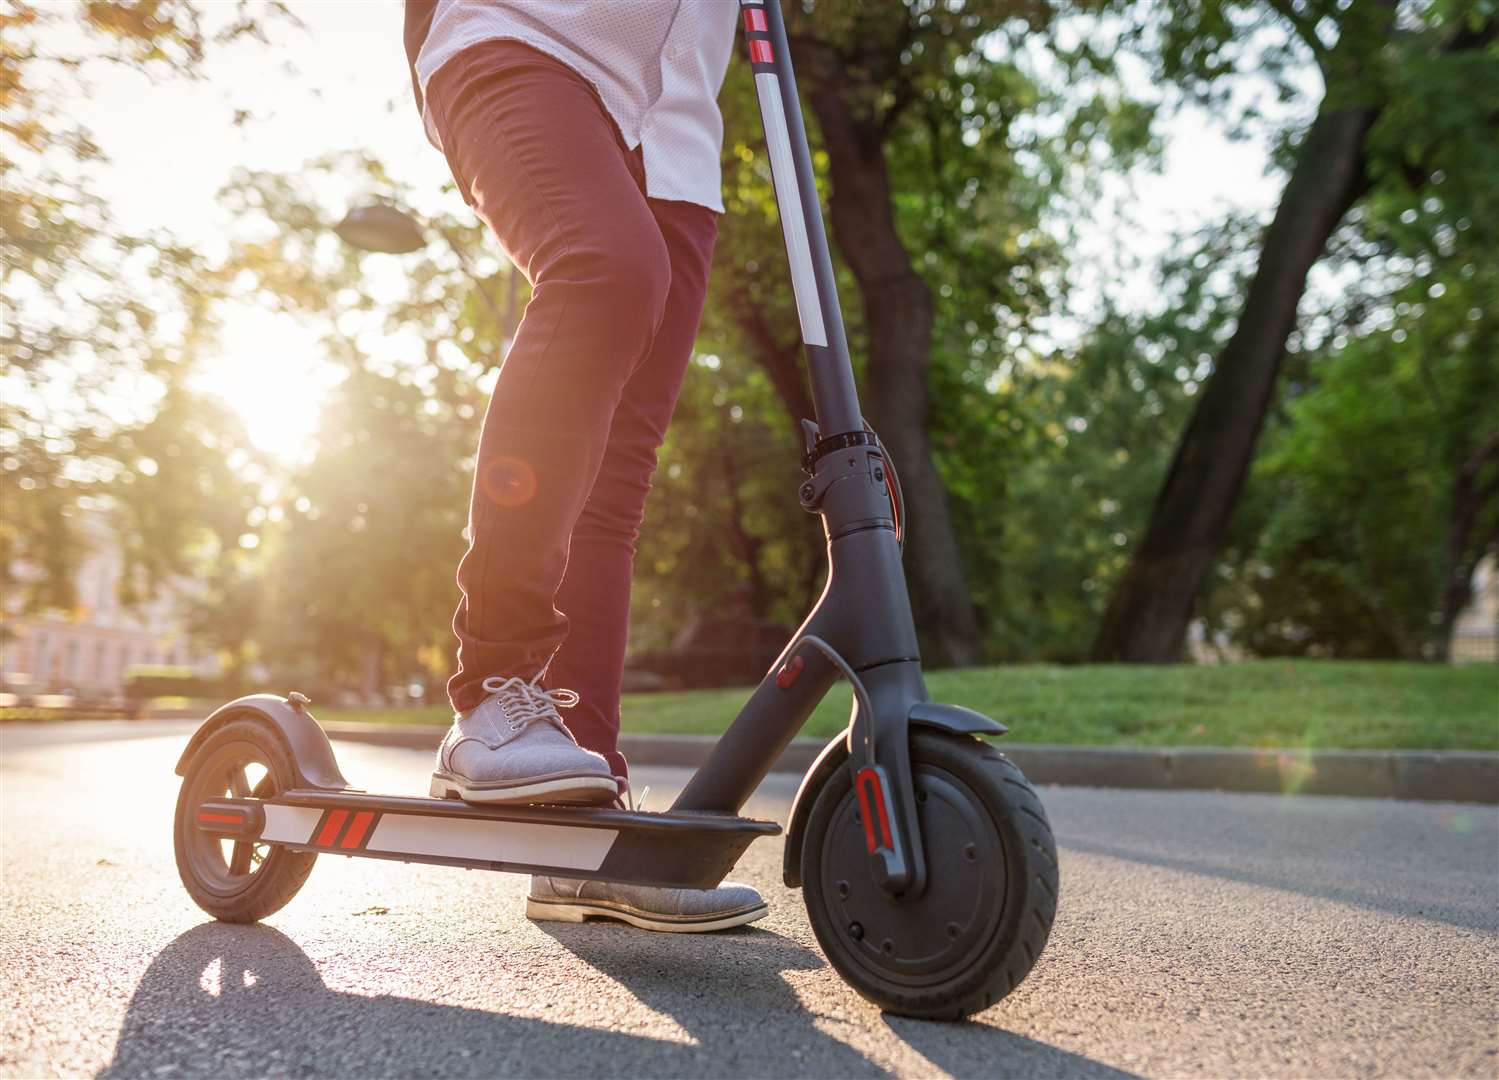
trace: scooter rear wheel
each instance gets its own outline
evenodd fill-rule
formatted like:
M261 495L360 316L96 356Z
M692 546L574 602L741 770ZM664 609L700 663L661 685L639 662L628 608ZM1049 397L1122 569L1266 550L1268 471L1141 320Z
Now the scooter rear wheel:
M232 721L210 734L187 766L177 804L174 829L176 861L182 882L199 907L221 921L243 923L258 921L280 909L300 890L316 860L316 854L245 840L232 840L201 830L195 823L197 807L206 799L229 796L267 799L294 786L294 774L287 751L279 736L264 724L249 718Z
M914 731L911 758L927 864L927 886L920 896L892 898L871 879L863 825L847 768L836 770L819 793L808 821L801 868L804 896L814 933L833 967L859 993L892 1013L932 1019L957 1019L983 1009L1012 991L1032 969L1048 937L1057 904L1058 874L1054 841L1042 804L1020 770L990 745L968 737Z

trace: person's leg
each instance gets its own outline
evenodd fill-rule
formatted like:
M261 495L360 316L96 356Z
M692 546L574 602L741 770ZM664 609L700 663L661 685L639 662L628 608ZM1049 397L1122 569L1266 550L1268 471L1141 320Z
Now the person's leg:
M569 537L596 478L623 386L645 357L663 318L671 271L664 239L644 196L644 173L589 84L563 64L517 42L478 44L450 61L429 82L427 100L460 189L533 285L531 299L497 379L482 430L471 499L468 549L457 572L462 597L453 622L459 642L457 671L447 687L456 720L439 749L430 787L433 797L489 802L595 802L617 796L613 769L603 757L579 747L557 710L579 701L571 690L544 691L540 679L568 627L554 602L566 565Z
M560 63L516 42L479 44L448 63L430 81L428 99L454 172L474 207L533 285L533 293L491 396L478 453L470 510L470 545L457 574L462 596L454 621L460 664L447 689L455 712L471 710L488 696L482 682L491 676L535 676L568 633L567 619L553 604L566 567L569 537L595 482L624 385L645 357L665 314L671 273L666 244L645 197L637 160L626 151L609 116L585 81Z
M584 747L607 756L617 776L626 776L626 763L617 750L620 682L626 635L634 546L656 462L692 350L703 302L716 227L716 216L708 209L684 203L650 202L671 255L672 279L665 317L645 361L628 382L614 417L604 463L573 533L571 552L558 603L569 619L570 631L546 673L547 685L577 687L582 699L567 722ZM768 904L753 887L727 880L713 889L664 888L580 879L533 876L525 910L528 918L543 921L613 920L657 932L704 932L745 925L768 915Z
M649 200L670 256L671 280L663 320L644 361L627 382L614 416L601 468L571 536L571 548L556 605L568 618L569 632L548 669L546 685L577 689L582 700L567 716L567 725L583 747L605 756L618 776L627 776L627 764L618 749L620 691L627 636L635 544L657 460L692 351L705 296L717 223L714 211L686 202Z

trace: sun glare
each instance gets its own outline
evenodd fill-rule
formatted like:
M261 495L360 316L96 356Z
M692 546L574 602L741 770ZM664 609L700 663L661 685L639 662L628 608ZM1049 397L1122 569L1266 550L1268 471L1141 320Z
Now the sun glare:
M194 387L217 396L240 417L254 446L290 464L310 453L324 400L338 370L320 358L324 347L314 332L286 316L247 307L225 313L221 351L203 361Z

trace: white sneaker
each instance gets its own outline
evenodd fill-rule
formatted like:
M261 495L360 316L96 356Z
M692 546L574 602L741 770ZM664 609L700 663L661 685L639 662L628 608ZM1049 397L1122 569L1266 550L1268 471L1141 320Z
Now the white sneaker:
M618 788L605 757L579 747L556 710L577 705L580 696L570 689L545 690L539 685L540 675L530 682L518 677L490 677L481 684L490 696L476 708L456 718L439 749L429 793L436 798L452 798L479 803L606 803L617 796Z
M642 929L669 932L706 932L744 925L768 915L768 905L754 888L728 881L711 890L672 888L539 876L533 876L525 913L531 920L581 923L589 918L604 918L621 921Z

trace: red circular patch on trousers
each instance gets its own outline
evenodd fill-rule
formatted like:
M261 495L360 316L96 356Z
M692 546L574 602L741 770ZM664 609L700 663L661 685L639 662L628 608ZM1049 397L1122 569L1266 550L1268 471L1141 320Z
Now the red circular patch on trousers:
M535 470L528 462L514 456L499 456L483 464L480 477L480 485L487 498L497 506L511 508L524 505L536 497L538 482Z

